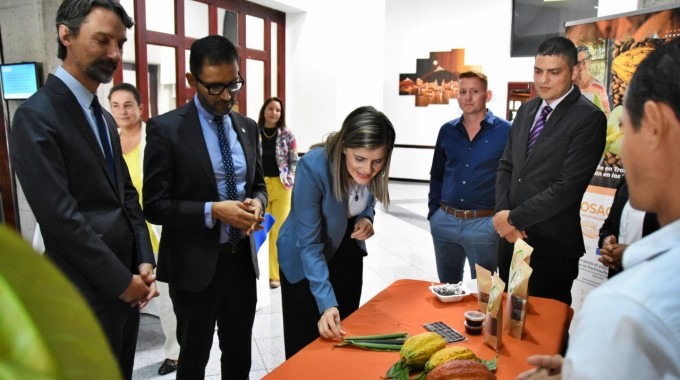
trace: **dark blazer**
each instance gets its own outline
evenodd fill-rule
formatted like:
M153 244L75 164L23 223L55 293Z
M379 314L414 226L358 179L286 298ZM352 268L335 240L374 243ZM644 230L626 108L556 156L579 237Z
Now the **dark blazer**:
M624 177L620 182L618 186L607 218L601 227L599 234L598 247L602 248L604 238L611 235L616 236L618 242L619 237L620 221L623 209L629 199L627 184ZM656 213L646 212L643 220L642 237L647 236L660 228Z
M116 181L109 175L106 162L98 142L75 96L59 78L50 75L42 88L17 109L10 134L10 150L12 163L27 200L41 228L47 254L91 302L100 300L102 293L110 297L108 301L121 302L117 297L125 291L141 263L155 263L147 228L140 206L137 192L134 188L122 156L116 125L110 114L104 110L115 163Z
M517 229L527 231L529 243L534 247L534 255L554 254L566 257L581 257L585 251L580 222L580 202L604 150L606 131L606 118L603 112L583 96L575 86L553 111L531 152L527 154L528 136L542 99L536 98L521 106L513 123L507 145L499 164L496 181L496 211L511 210L510 219Z
M218 202L219 198L214 172L200 123L195 101L193 100L177 109L150 119L147 123L147 143L145 151L143 197L145 213L149 222L163 226L163 234L160 242L157 275L159 280L173 284L178 290L197 291L204 289L213 277L218 257L219 233L219 222L212 228L205 227L204 204L209 201ZM246 197L260 199L265 209L268 201L262 169L257 126L254 121L232 111L230 115L246 158L247 169L246 182ZM256 252L252 248L251 253L255 275L259 276Z

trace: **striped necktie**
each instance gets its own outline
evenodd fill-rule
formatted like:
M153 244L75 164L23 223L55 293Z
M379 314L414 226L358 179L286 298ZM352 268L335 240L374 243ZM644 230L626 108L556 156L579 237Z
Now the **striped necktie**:
M553 109L549 106L545 106L542 110L538 118L534 127L531 131L529 136L527 148L527 154L535 144L540 134L546 123L548 116Z

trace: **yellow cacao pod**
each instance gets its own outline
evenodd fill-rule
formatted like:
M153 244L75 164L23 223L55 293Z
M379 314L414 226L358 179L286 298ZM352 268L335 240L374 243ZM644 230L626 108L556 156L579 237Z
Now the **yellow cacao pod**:
M432 355L425 365L425 371L429 372L436 367L450 360L466 360L464 359L475 360L477 356L469 349L463 346L453 346L444 348L438 351Z
M408 338L404 343L400 351L400 355L405 365L413 367L422 367L434 353L444 348L446 344L446 340L438 334L431 332L425 332Z

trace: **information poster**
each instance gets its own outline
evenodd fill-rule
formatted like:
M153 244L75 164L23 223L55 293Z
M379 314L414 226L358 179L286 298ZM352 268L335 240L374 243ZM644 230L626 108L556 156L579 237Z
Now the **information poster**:
M578 53L578 71L574 84L578 86L585 95L607 115L607 133L605 151L581 203L581 220L586 252L580 261L579 275L572 289L572 307L577 313L587 294L593 289L607 280L608 269L598 262L598 241L599 229L609 213L616 187L625 176L625 172L620 155L621 144L623 135L619 126L625 92L637 66L651 51L680 35L680 4L651 12L642 11L637 14L629 14L624 17L611 16L582 23L567 23L566 36L576 44Z

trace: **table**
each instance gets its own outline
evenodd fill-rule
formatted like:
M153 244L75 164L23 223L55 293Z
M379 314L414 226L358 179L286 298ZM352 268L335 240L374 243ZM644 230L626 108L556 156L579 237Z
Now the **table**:
M382 334L402 331L412 335L424 332L423 323L443 321L468 337L468 341L449 345L465 345L483 359L491 359L498 354L484 343L482 335L472 336L465 333L463 312L477 309L477 299L471 295L456 303L442 303L428 290L429 282L407 279L395 281L342 322L343 329L350 335ZM263 378L268 380L336 379L381 379L392 364L399 359L399 352L379 352L350 347L334 347L335 342L318 338ZM558 354L564 344L572 313L568 305L558 301L537 297L530 297L523 339L519 340L504 332L496 374L498 379L514 379L518 373L531 367L525 362L527 357L534 354Z

